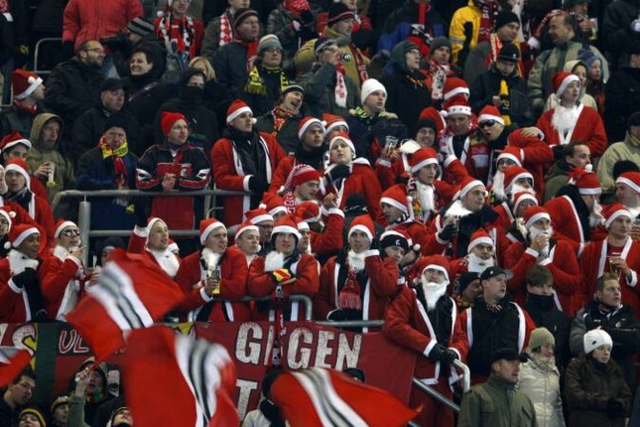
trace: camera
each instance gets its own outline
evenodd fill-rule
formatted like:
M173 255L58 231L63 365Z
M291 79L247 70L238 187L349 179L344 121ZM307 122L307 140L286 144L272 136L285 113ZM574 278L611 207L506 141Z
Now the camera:
M126 33L125 32L121 32L113 36L107 37L99 39L100 43L108 47L112 50L118 50L127 47L130 43Z

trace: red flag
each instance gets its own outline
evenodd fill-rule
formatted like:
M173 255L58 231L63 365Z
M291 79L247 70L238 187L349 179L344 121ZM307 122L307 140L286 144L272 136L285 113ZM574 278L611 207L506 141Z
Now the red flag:
M111 259L99 276L98 284L88 290L88 294L67 317L67 321L78 331L91 347L99 364L126 344L122 334L135 329L150 327L167 313L183 296L182 290L160 268L144 255L130 254L117 248L111 255Z
M24 370L32 359L32 355L28 350L11 347L0 347L0 388L1 388L9 384Z
M403 426L418 414L410 409L389 393L380 389L357 382L338 371L320 368L311 368L304 370L287 372L277 377L270 390L271 398L291 427L328 427L338 425L348 427L398 427Z
M127 404L131 407L136 427L173 427L177 425L188 427L218 427L238 426L240 423L237 410L231 398L236 386L236 372L235 367L226 349L220 345L178 334L165 326L155 326L148 329L135 330L128 339L128 347L122 367L126 383L126 394Z

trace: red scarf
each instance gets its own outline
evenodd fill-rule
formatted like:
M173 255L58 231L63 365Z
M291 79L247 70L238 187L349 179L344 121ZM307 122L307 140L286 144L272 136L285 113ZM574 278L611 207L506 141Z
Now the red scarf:
M474 4L481 9L481 19L477 43L490 40L491 33L493 32L495 24L495 17L497 10L495 3L486 4L482 3L478 0L474 0Z
M37 104L31 107L25 105L19 101L17 100L13 100L14 104L19 108L25 111L31 115L33 115L32 116L37 114ZM1 0L0 0L1 3L3 1Z
M362 310L361 289L360 284L358 283L355 270L350 268L347 274L347 277L344 286L339 293L339 308L344 309L353 309Z
M11 12L10 5L8 0L0 0L0 13L6 14L4 13L10 14Z
M234 41L246 47L247 47L247 64L246 62L247 72L251 70L257 57L259 41L257 40L252 41L248 42L241 39L239 34L236 34Z
M343 65L339 62L336 66L336 82L334 90L334 94L335 100L337 106L342 108L346 108L347 104L347 88L344 76L346 72Z
M292 13L297 17L299 17L301 12L306 11L310 11L310 6L307 0L284 0L283 5L284 9Z
M181 19L177 19L173 18L171 12L167 10L158 25L158 35L160 39L164 41L165 46L170 52L177 53L181 53L188 52L188 59L196 57L195 32L195 25L192 17L186 15Z
M229 18L230 12L228 8L221 16L220 23L220 38L219 45L220 47L233 41L234 36L233 31L232 25Z

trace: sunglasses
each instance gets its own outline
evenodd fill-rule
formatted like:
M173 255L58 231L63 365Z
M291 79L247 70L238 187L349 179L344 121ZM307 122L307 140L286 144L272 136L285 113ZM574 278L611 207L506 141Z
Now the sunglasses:
M477 125L481 128L492 127L496 124L496 121L494 120L488 120L480 123Z
M76 236L80 236L80 230L78 229L72 229L70 230L65 230L61 233L65 236L68 237Z

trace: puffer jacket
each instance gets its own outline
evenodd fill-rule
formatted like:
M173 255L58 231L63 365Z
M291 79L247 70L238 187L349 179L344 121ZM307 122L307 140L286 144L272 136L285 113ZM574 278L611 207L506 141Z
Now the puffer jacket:
M521 366L519 380L517 388L529 397L533 404L535 409L537 422L539 427L564 427L565 423L563 413L561 392L560 389L560 373L556 367L547 370L538 364L531 358L529 361Z
M570 413L569 418L569 427L623 427L626 423L625 417L629 414L632 402L632 395L617 364L611 358L602 370L596 368L591 357L583 355L579 358L572 360L567 369L565 377L565 398ZM606 411L608 399L615 399L621 402L624 408L624 414L615 418L608 418Z

